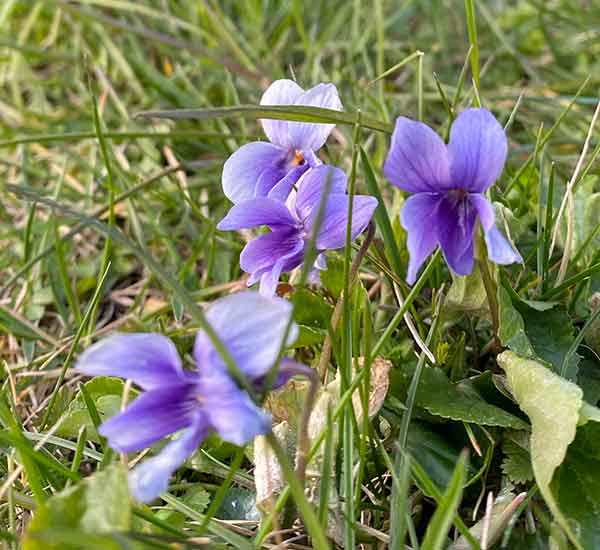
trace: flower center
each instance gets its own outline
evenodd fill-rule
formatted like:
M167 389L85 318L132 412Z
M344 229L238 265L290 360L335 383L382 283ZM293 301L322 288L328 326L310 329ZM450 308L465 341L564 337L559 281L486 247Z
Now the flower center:
M468 191L462 188L458 188L450 191L449 194L451 197L459 201L464 199L469 195Z
M305 160L303 153L299 150L297 149L295 150L294 151L294 155L291 161L291 165L294 166L298 166L302 164Z

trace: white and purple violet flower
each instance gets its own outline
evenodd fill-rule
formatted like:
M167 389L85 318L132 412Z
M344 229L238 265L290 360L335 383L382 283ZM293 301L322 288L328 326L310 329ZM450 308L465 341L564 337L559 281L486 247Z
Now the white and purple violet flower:
M457 117L452 126L448 146L428 125L402 117L397 119L389 153L384 166L384 173L392 184L413 195L407 200L401 211L401 222L408 234L407 244L410 256L407 279L410 284L415 282L418 269L439 244L451 269L459 275L471 274L474 263L474 232L478 218L483 228L489 259L498 264L522 263L522 259L496 227L493 207L484 194L501 174L507 155L507 140L503 128L489 111L480 108L466 110Z
M228 158L223 167L222 182L224 193L234 204L257 197L267 197L285 200L299 178L310 168L321 164L315 154L324 144L335 124L301 122L267 119L260 119L263 129L270 142L254 142L243 145ZM272 83L261 98L261 105L270 106L288 105L320 107L341 111L342 107L336 87L332 84L321 83L306 91L292 80L282 79Z
M247 244L240 257L240 267L250 275L248 286L260 281L260 293L270 297L275 293L281 273L290 271L303 264L306 245L313 237L319 254L311 272L311 280L316 282L318 271L327 268L323 251L342 248L345 244L349 198L346 194L346 177L341 170L324 165L314 154L322 147L333 128L333 124L261 119L262 126L271 143L257 142L244 145L227 160L223 168L222 181L224 194L235 204L217 227L221 230L240 230L266 225L272 232L258 236ZM274 81L265 92L260 105L300 105L342 110L342 105L334 85L321 83L306 91L290 80ZM356 238L367 226L377 205L375 197L355 196L353 202L352 239ZM332 181L329 195L326 199L323 219L316 228L316 220L322 195L329 177Z
M272 231L256 237L247 244L240 256L240 267L250 274L248 286L260 280L260 293L271 297L275 292L281 273L290 271L303 263L307 243L313 238L317 252L343 248L346 243L349 197L346 193L347 179L342 169L324 165L307 170L297 182L298 190L292 192L285 203L271 198L256 198L234 205L217 227L222 230L239 230L265 225ZM378 204L374 197L355 194L353 198L351 238L355 239L368 225ZM324 203L324 212L321 220L317 220L322 197L329 184L329 191ZM322 254L316 263L316 268L322 268L324 259Z
M129 483L132 495L139 501L149 502L167 490L170 476L198 447L211 432L217 432L222 439L237 445L243 445L271 429L271 417L254 403L246 391L242 390L231 377L225 364L205 333L201 330L196 337L194 349L196 369L184 371L178 352L170 339L155 333L117 334L93 345L81 355L77 367L82 373L95 376L113 376L130 379L144 391L125 411L105 421L99 428L99 433L107 438L109 446L120 452L136 452L148 447L171 434L181 431L180 436L166 445L158 455L144 461L130 472ZM276 361L293 310L290 303L278 298L267 298L255 292L244 292L225 297L213 303L207 311L207 319L225 345L241 371L253 387L262 391L266 375ZM273 387L281 386L294 375L305 373L310 368L288 359L282 359ZM285 345L290 346L298 337L298 326L292 323Z

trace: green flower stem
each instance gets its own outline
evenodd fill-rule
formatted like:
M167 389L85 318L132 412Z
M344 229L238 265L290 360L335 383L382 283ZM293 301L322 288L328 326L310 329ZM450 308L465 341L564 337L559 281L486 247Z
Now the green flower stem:
M327 335L322 350L317 370L322 380L325 380L325 376L327 371L332 348L331 334L336 330L342 314L345 297L343 292L336 305L330 321L332 330ZM368 227L366 236L357 254L354 259L350 269L349 280L350 290L352 288L358 272L359 267L372 241L375 233L375 226L371 222Z
M479 267L487 297L493 329L493 339L496 344L499 344L498 338L499 328L499 308L497 298L497 284L493 277L489 267L489 262L482 229L478 226L475 239L475 254Z

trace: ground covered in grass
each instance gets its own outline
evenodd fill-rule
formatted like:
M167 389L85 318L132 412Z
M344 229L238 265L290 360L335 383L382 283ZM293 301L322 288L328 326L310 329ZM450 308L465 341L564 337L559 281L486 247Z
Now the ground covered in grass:
M600 212L598 103L600 4L592 0L340 1L4 0L0 6L0 537L6 549L279 548L600 548ZM282 273L273 303L294 313L287 340L277 331L277 351L258 375L249 378L250 361L273 347L274 320L255 320L269 308L235 305L217 319L218 300L246 291L249 272L261 280L264 265L240 263L240 252L263 231L256 222L232 231L217 227L237 199L222 185L223 163L245 144L266 139L259 119L336 124L315 159L340 169L350 196L370 195L378 201L371 223L352 225L363 213L360 201L332 218L326 197L346 194L330 175L299 232L329 224L327 239L307 238L297 269ZM453 121L472 106L488 109L507 133L508 156L482 197L493 202L492 220L524 261L498 266L485 223L475 225L475 263L464 276L453 232L414 274L408 269L415 252L399 214L416 189L406 188L410 170L383 173L397 116L421 120L448 142ZM141 499L127 473L187 440L157 440L131 449L114 444L119 435L158 429L163 413L180 403L176 393L138 423L126 422L112 432L98 428L154 384L124 372L143 357L145 366L162 363L160 350L126 345L104 365L106 377L86 367L84 350L114 333L158 333L172 341L186 371L205 365L224 374L221 382L193 399L199 414L215 413L206 438L167 472L168 486L157 498ZM263 107L258 102L273 80L294 79L304 90L324 82L335 84L342 105ZM418 168L425 142L407 140L404 165L433 174L432 167ZM498 147L485 148L483 138L464 148L465 172L477 155L498 156ZM423 244L439 222L431 209L414 218ZM310 366L277 390L265 391L280 379L270 366L281 359L281 370ZM322 249L328 264L317 283L310 267ZM306 163L310 152L290 146L292 167ZM247 180L253 164L238 164L232 182ZM461 180L457 200L475 191ZM255 336L237 353L245 329ZM268 429L252 428L255 418L268 419ZM173 408L172 430L184 427ZM462 232L465 218L453 221Z

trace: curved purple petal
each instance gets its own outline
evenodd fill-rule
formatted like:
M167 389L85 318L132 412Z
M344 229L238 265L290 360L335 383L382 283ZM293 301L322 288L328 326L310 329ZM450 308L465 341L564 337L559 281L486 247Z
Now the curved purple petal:
M437 232L438 240L448 264L453 271L459 275L467 275L472 272L474 261L473 235L477 218L477 211L466 196L460 196L452 192L443 196L439 203L435 216L437 224Z
M299 244L303 243L302 239L298 232L294 230L280 230L258 236L247 244L240 255L240 267L248 273L253 273L265 269L271 269L280 258L287 255L296 250ZM297 265L287 267L287 263L282 269L293 269Z
M243 446L253 440L256 436L269 432L271 428L271 417L253 403L246 392L239 389L233 381L228 379L212 379L206 386L204 390L206 397L204 410L212 427L217 431L222 439L239 446Z
M239 367L249 378L254 379L265 375L275 362L288 324L291 320L292 306L288 301L274 297L268 298L257 293L248 291L234 294L220 299L210 307L206 315L208 321L223 341ZM217 375L223 371L223 364L216 354L204 332L198 332L194 348L194 353L199 368L203 376ZM291 346L298 336L298 326L292 322L285 346Z
M429 192L438 192L451 188L449 154L446 146L441 138L427 125L404 117L398 117L395 126L388 155L384 164L383 171L387 179L395 186L410 193Z
M331 250L345 247L348 215L349 195L335 194L328 197L321 225L317 228L316 245L317 250ZM353 199L352 221L351 228L351 239L354 240L361 232L365 230L371 219L378 203L374 197L361 195L355 195ZM306 223L307 233L312 234L318 213L318 209L313 209Z
M191 424L198 406L195 396L197 391L195 384L181 384L158 389L153 389L144 393L133 401L125 411L109 419L100 426L98 432L103 436L107 438L110 446L120 452L134 452L145 448L167 435L175 432Z
M478 213L484 233L489 259L495 263L505 265L513 263L522 263L523 261L521 256L500 232L495 223L495 217L494 210L492 205L485 196L478 194L471 194L469 198Z
M327 165L319 165L305 173L299 181L295 207L299 219L304 220L308 217L313 209L318 209L322 195L327 185L329 185L329 195L341 194L345 194L347 185L347 179L345 173L339 168Z
M285 167L287 152L278 146L265 142L252 142L242 146L229 157L223 166L222 183L224 194L235 204L254 197L258 181L266 170L270 181L274 185L285 173Z
M461 188L476 193L482 193L496 181L502 171L507 155L507 139L503 128L489 111L481 108L465 110L457 117L452 126L448 148L450 156L450 169L454 187Z
M272 199L278 200L284 202L288 197L294 186L299 180L302 175L310 168L309 164L306 162L293 168L281 179L272 187L267 196Z
M303 94L304 90L297 84L293 81L288 79L281 79L273 82L264 93L260 102L261 105L294 105L297 99ZM288 131L288 121L272 119L260 119L264 131L271 142L282 147L287 149L291 148L290 137Z
M106 338L89 347L79 358L76 368L87 375L94 376L113 376L132 380L144 389L149 389L179 384L185 380L178 352L171 340L159 334L151 333L132 333L128 334L117 334Z
M418 193L407 199L400 213L401 224L407 232L407 245L409 253L409 263L407 275L407 282L412 285L415 281L417 274L424 261L434 250L438 243L436 212L441 198L440 194L426 193Z
M285 178L288 171L287 161L282 161L266 168L259 176L254 189L254 197L263 197L268 196L272 189L277 186L278 182Z
M322 162L311 149L305 149L303 151L302 149L302 154L306 162L309 166L309 167L314 168L323 164Z
M322 147L336 124L297 122L288 122L288 129L291 147L298 150L308 149L316 151ZM342 105L336 87L332 84L325 84L321 83L306 91L296 98L294 104L298 105L318 107L341 111Z
M299 241L293 249L277 260L270 271L266 271L261 275L259 291L263 296L270 297L275 296L281 273L293 269L301 264L304 258L304 242Z
M221 230L236 230L266 225L272 228L295 226L297 222L293 217L285 204L276 200L263 197L244 201L233 206L225 217L218 223L217 228Z
M148 503L167 491L169 479L175 470L183 464L186 460L199 446L210 430L203 414L197 414L189 427L175 440L166 445L158 455L144 461L133 469L129 475L129 485L132 496L138 501Z

